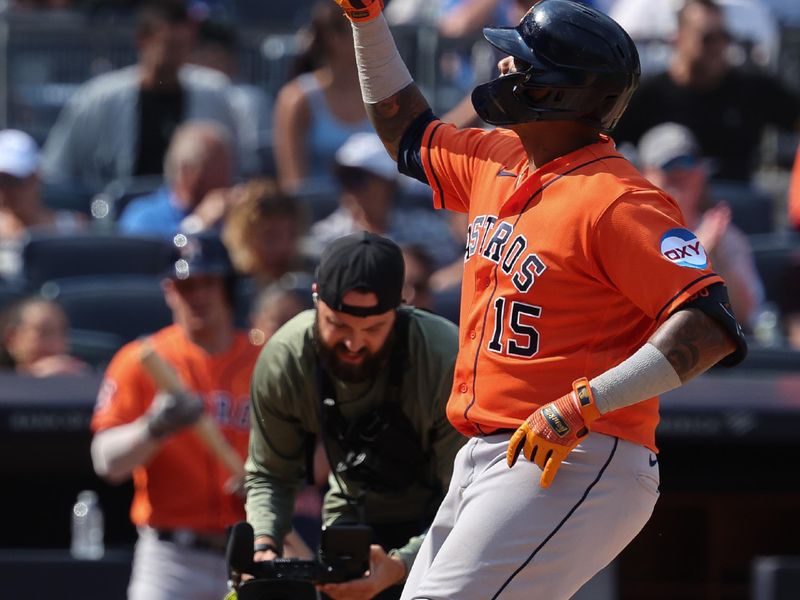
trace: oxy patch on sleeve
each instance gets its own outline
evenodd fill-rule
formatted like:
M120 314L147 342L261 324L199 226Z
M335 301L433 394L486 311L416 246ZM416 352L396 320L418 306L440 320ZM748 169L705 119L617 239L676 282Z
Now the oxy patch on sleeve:
M708 257L705 250L696 235L687 229L683 228L673 228L664 233L661 238L660 245L661 254L668 260L679 266L697 269L705 269L708 265Z

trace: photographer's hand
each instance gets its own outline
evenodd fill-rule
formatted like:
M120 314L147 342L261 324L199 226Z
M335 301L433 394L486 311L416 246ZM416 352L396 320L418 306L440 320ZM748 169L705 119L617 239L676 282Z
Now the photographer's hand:
M270 549L266 550L262 550L254 551L253 562L259 562L270 561L279 557L276 551ZM267 545L276 547L274 539L269 536L262 535L255 538L255 544L258 548L259 545ZM239 576L242 582L254 579L253 575L249 573L240 573Z
M402 560L396 557L390 557L381 546L373 544L370 549L370 569L365 577L347 582L335 584L331 583L318 586L318 589L327 595L333 600L369 600L387 588L403 580L406 575L406 567Z
M272 549L267 549L263 550L255 550L253 559L255 562L271 561L279 557L277 551ZM277 549L278 545L271 536L261 535L255 538L256 549L264 545L270 546Z

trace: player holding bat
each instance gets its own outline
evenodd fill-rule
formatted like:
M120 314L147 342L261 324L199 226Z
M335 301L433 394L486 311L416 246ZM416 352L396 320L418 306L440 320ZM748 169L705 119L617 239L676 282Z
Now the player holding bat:
M139 532L128 596L132 600L219 600L226 592L225 527L245 518L243 498L231 489L247 451L249 428L249 380L259 349L250 344L245 334L234 329L232 302L233 271L223 245L217 238L176 236L178 255L170 276L163 281L164 296L173 313L174 323L142 341L125 345L111 361L101 388L93 420L92 460L98 474L115 483L133 475L135 491L130 515Z

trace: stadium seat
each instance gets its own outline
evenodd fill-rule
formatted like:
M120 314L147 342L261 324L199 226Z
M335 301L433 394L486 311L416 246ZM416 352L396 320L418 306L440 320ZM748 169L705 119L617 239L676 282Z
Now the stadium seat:
M42 295L59 303L67 314L71 327L81 330L90 330L116 336L125 343L143 335L150 334L172 322L171 312L165 302L158 277L143 276L77 277L46 282L42 287ZM108 350L115 344L113 337L102 340L95 336L93 350L87 352L103 352L103 344Z
M70 328L68 335L70 346L70 355L82 360L99 370L104 368L119 349L125 344L126 340L114 333L76 328Z
M433 297L433 312L446 318L456 324L459 324L460 312L460 298L461 292L460 287L447 289L440 292L436 292Z
M710 185L710 195L715 200L724 201L731 207L733 223L747 235L764 234L774 231L774 207L773 200L770 194L749 184L737 182L723 181L713 181Z
M235 290L234 305L234 317L236 326L245 329L250 329L250 315L254 302L260 291L258 284L251 278L247 278L243 277L238 280Z
M796 372L800 371L800 351L784 347L770 348L759 347L755 344L750 344L747 357L736 369L751 370L762 372L772 371L777 372ZM727 367L722 367L718 370L726 371Z
M33 236L25 243L22 251L23 279L32 290L49 280L90 275L116 275L120 274L159 275L165 272L173 255L171 245L164 240L153 238L125 237L108 234L90 234L63 236L42 234Z
M91 208L91 200L94 192L90 189L79 185L55 184L43 184L41 191L41 196L44 204L48 207L55 210L66 210L78 212L89 216Z
M800 271L800 235L792 232L781 232L772 234L754 236L750 237L756 266L764 285L766 298L771 301L777 303L782 310L786 310L792 299L788 297L792 288L797 289L796 278L792 273ZM794 300L795 304L800 300Z
M0 312L15 302L23 298L25 294L24 290L18 286L0 280Z
M163 178L159 176L141 176L111 181L104 189L93 197L91 204L91 214L95 221L95 226L101 230L113 230L117 221L127 205L134 199L154 192L163 185Z
M240 23L255 23L262 26L268 24L271 30L278 30L293 31L306 22L310 13L314 0L295 0L291 2L254 2L250 0L234 0L230 3L233 7L232 11Z

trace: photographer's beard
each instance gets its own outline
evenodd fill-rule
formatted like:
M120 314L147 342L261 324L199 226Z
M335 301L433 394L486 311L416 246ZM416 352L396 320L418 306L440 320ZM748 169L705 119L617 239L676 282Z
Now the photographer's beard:
M357 354L364 357L359 363L349 363L342 359L341 355L345 353L352 355L344 344L340 342L332 346L325 343L319 329L319 315L316 316L313 327L313 333L316 345L316 350L322 364L336 379L348 383L360 383L375 377L378 373L390 354L394 338L394 330L390 333L382 347L372 354L365 346Z

